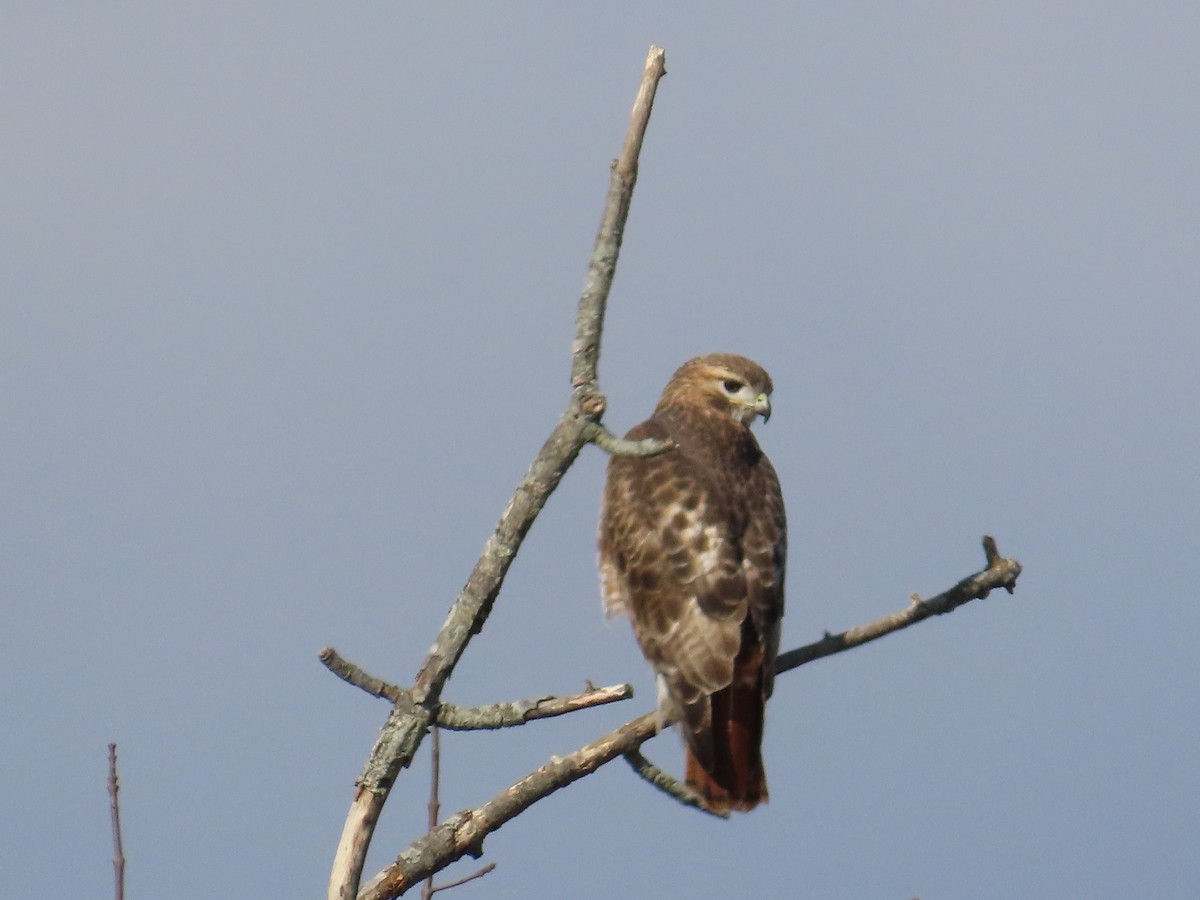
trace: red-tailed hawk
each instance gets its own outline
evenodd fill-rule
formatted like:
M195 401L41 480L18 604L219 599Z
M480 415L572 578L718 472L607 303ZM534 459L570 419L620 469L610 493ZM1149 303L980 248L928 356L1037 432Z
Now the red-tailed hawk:
M769 418L772 381L754 361L736 355L714 354L692 359L679 368L668 383L651 418L629 430L627 439L671 439L678 449L650 458L613 457L609 464L599 531L600 573L606 613L627 612L643 652L658 674L660 710L680 720L686 748L686 782L712 811L749 810L768 799L761 755L765 702L771 694L783 612L787 525L778 476L748 427L757 415Z

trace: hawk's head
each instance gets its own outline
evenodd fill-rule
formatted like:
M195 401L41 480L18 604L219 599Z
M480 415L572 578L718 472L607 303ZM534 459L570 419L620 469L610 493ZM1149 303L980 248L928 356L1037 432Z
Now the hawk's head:
M756 415L761 415L765 422L771 415L770 395L773 389L771 378L761 366L747 358L731 354L710 354L692 359L682 365L674 374L664 390L659 407L681 404L705 407L730 416L738 423L749 426Z

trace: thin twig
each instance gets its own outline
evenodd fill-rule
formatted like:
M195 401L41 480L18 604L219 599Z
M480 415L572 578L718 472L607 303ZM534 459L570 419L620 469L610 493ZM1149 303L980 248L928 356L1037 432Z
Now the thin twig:
M648 759L638 749L625 754L624 758L638 775L656 788L667 794L682 804L716 817L726 819L730 818L730 812L712 810L705 806L698 795L684 784Z
M599 390L597 371L604 314L636 180L638 160L658 81L665 72L663 50L651 47L622 151L611 173L610 186L578 308L571 372L572 395L567 407L510 500L417 675L412 691L412 705L395 704L361 773L331 869L328 900L353 900L357 895L366 855L380 814L399 772L411 762L434 716L444 686L473 635L481 632L507 572L531 525L589 438L584 426L601 418L606 403Z
M440 729L435 724L431 730L431 765L430 796L427 809L428 814L427 823L430 830L436 827L440 813L439 789L441 756L440 749ZM422 892L422 900L431 900L435 890L432 871L424 884Z
M580 779L618 757L636 753L643 743L671 722L650 711L567 756L554 759L475 810L462 811L437 826L399 855L394 863L375 876L364 889L358 900L391 900L422 879L466 855L480 856L486 836L543 798ZM781 655L777 673L787 672L806 663L855 647L934 615L948 612L1001 586L1011 591L1022 569L1018 561L987 551L989 566L928 601L916 600L899 612Z
M985 598L993 589L1004 588L1011 594L1021 570L1020 562L1000 557L993 537L984 536L983 544L988 564L986 568L958 582L955 586L928 600L922 600L914 594L906 608L867 624L836 634L826 633L822 639L779 655L776 660L776 674L782 673L817 659L857 647L936 615L946 614L971 600Z
M448 702L439 703L431 723L448 730L491 730L522 725L533 720L555 717L579 710L628 699L633 696L632 686L625 684L599 688L591 687L586 691L562 697L551 695L474 707L464 707ZM412 696L410 692L367 673L328 646L319 655L320 661L338 677L376 697L391 700L395 706L412 705Z
M491 862L470 875L458 879L441 885L433 887L433 893L444 890L460 886L469 882L485 876L496 868L497 863Z
M124 880L125 858L123 852L118 795L119 787L116 765L117 761L116 744L111 742L108 746L108 763L109 771L107 783L110 802L110 809L114 854L113 858L115 891L115 900L124 900Z

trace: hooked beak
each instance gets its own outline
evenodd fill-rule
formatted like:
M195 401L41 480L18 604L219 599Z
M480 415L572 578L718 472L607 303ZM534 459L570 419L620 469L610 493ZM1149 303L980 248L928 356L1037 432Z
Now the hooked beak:
M760 393L757 398L753 408L756 413L761 416L765 424L769 420L771 413L771 406L769 396L765 393Z

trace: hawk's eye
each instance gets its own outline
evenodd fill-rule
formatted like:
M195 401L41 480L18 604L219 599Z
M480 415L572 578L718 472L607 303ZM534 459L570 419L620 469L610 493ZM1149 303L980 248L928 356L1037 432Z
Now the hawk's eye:
M736 380L729 379L724 381L723 384L725 391L731 394L739 392L744 387L743 383Z

